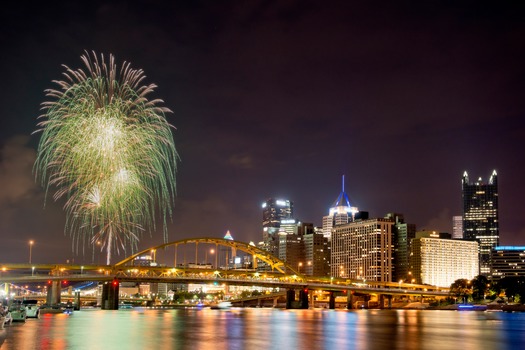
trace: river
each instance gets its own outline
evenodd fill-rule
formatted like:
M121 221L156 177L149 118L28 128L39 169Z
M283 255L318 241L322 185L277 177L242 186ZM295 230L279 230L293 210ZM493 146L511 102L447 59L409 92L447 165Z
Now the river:
M72 314L43 315L38 319L29 319L24 323L14 323L0 330L0 348L21 350L30 349L189 349L193 350L204 349L220 350L225 349L383 349L463 349L525 349L525 313L434 310L290 310L258 308L234 308L227 310L195 309L159 309L137 308L130 310L87 310L76 311Z

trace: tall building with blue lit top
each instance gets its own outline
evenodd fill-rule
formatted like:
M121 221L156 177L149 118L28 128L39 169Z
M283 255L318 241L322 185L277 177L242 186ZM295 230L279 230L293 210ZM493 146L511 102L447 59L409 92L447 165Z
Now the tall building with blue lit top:
M480 274L490 277L491 269L491 257L492 249L499 245L498 193L497 172L494 170L491 175L488 182L484 182L480 176L477 181L471 182L467 172L465 171L462 178L463 220L463 239L470 240L475 240L479 242L479 260Z
M342 180L342 190L335 201L332 205L329 210L329 215L323 217L322 228L322 232L325 237L329 240L331 240L332 231L335 226L346 224L350 222L354 221L356 214L359 213L358 208L351 205L349 198L344 188L344 174Z

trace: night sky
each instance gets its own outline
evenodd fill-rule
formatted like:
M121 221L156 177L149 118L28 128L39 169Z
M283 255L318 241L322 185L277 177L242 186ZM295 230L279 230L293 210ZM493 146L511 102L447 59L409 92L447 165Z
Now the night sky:
M65 214L62 203L45 196L32 171L40 134L34 134L42 102L49 100L43 90L58 87L51 81L63 79L63 64L75 69L83 67L80 57L86 50L115 55L118 64L127 61L146 72L146 82L159 85L152 97L159 98L174 112L166 116L175 127L174 138L180 157L173 221L169 227L170 240L203 236L222 237L228 229L237 241L261 241L262 201L273 196L293 201L297 219L318 225L341 190L341 176L346 176L346 190L354 206L380 218L388 212L404 213L406 220L419 228L452 232L452 215L462 215L461 176L466 169L471 177L487 180L494 168L499 172L500 238L501 245L525 245L525 97L525 6L509 2L451 1L382 1L107 1L70 1L58 4L51 2L4 4L0 16L1 41L0 166L0 262L28 262L28 240L34 239L33 262L91 262L91 254L73 254L69 235L64 234ZM162 243L161 231L142 236L141 249Z

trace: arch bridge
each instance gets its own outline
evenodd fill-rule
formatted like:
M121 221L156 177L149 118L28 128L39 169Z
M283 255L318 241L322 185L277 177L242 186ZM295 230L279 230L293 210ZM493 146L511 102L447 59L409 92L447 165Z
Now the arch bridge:
M337 291L357 293L374 294L436 296L443 297L448 295L448 290L431 286L389 282L357 281L337 278L306 276L268 252L246 243L220 238L203 237L184 239L159 245L138 252L112 265L36 264L0 264L0 282L46 282L59 290L63 281L97 281L103 283L107 288L116 287L116 298L118 304L118 282L115 286L115 280L122 281L160 283L185 283L204 284L208 283L234 285L254 286L291 289ZM162 261L172 261L172 263L157 264L158 255L162 255ZM243 254L244 261L239 263L234 260ZM199 260L202 255L204 246L204 260ZM214 264L209 263L208 258L214 261ZM114 296L110 290L106 292ZM195 260L188 261L190 257ZM195 246L194 252L191 245Z

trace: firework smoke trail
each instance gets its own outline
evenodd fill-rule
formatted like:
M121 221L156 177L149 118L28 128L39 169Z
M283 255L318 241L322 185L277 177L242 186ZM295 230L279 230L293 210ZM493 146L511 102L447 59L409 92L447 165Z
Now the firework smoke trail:
M164 115L170 110L159 106L162 100L148 100L147 95L154 91L155 85L141 85L145 77L142 70L132 69L129 63L124 62L119 71L111 54L107 62L104 57L86 53L81 57L86 69L73 70L65 66L65 81L53 81L59 85L59 89L45 90L51 100L43 103L44 114L36 132L42 132L35 164L35 172L47 194L52 191L54 200L65 197L66 224L65 229L73 239L73 248L77 253L80 245L101 243L101 250L106 249L108 266L115 250L135 247L143 231L155 231L155 216L162 216L164 239L167 243L166 219L172 214L172 199L175 194L175 178L177 155L171 130Z

